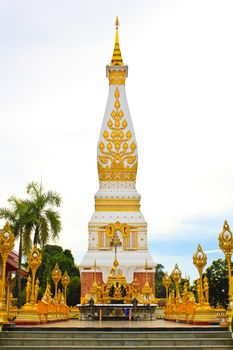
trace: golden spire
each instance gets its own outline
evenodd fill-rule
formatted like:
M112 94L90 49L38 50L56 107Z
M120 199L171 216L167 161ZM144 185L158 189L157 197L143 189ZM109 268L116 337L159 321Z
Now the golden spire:
M122 66L124 65L123 62L120 49L119 42L118 34L119 20L117 15L115 23L116 29L115 42L113 54L111 62L111 66L117 66L115 65Z

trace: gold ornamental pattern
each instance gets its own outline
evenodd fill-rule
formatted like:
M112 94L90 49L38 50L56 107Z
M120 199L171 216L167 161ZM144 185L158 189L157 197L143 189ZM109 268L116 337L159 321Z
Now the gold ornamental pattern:
M98 172L100 181L136 181L137 165L136 143L132 139L132 134L128 128L128 122L124 117L124 113L121 108L119 99L120 95L118 87L116 87L114 97L115 95L115 100L114 107L116 108L111 111L111 118L107 121L108 130L105 129L103 133L103 138L99 145L100 154L98 156Z
M125 82L127 74L126 70L109 70L108 73L109 85L125 85Z

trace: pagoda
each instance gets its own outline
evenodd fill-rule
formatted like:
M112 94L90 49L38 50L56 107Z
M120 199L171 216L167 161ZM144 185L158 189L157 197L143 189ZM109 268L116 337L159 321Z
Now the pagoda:
M147 239L147 224L140 210L140 195L135 188L138 163L138 157L137 144L126 96L125 84L128 73L128 66L123 63L119 42L118 32L119 22L117 17L115 22L116 28L114 49L111 62L106 68L106 74L109 81L109 92L97 149L97 161L99 181L99 189L95 196L95 210L88 225L89 231L88 249L80 265L81 281L81 304L94 285L104 285L108 280L110 271L115 261L118 269L117 274L123 275L128 285L138 284L141 291L147 282L154 292L155 285L155 264L148 250Z

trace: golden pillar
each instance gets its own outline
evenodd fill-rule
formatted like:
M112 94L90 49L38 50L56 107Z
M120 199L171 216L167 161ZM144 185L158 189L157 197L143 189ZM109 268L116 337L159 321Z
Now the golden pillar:
M219 246L225 255L226 261L227 259L228 270L228 274L229 286L228 293L229 299L228 310L227 314L228 318L229 325L230 324L233 316L233 282L231 268L231 257L233 250L233 236L229 226L226 220L225 220L222 231L220 232L218 240L219 240Z
M6 323L8 322L7 318L6 297L6 263L10 252L13 248L14 246L15 238L10 228L10 226L8 222L7 222L2 230L0 234L0 252L2 259L2 276L0 286L0 323Z
M168 295L169 297L168 293L169 287L171 283L171 279L167 272L166 272L163 277L162 280L162 282L166 290L166 306L168 301Z
M55 287L55 294L54 299L57 300L57 293L58 283L61 279L62 273L58 266L58 265L56 262L54 269L52 271L52 277Z
M180 278L181 280L182 273L179 268L178 265L179 264L176 264L171 274L171 276L175 284L176 290L176 304L178 304L180 299L179 284Z
M67 275L67 271L65 271L63 277L62 275L61 282L63 287L64 293L65 305L67 305L67 287L70 283L70 278L68 274Z
M171 285L171 279L167 272L166 272L163 277L162 280L162 282L166 290L166 313L167 315L168 304L168 300L169 294L168 294L170 283Z
M203 270L207 263L207 257L203 250L202 249L201 245L199 244L195 253L193 256L193 263L196 267L198 269L199 275L199 290L200 288L198 299L199 304L202 305L204 304L203 285L202 276Z
M31 270L32 274L31 285L31 291L30 304L33 305L36 303L35 292L35 279L36 273L42 261L42 257L40 252L36 245L35 245L28 255L28 265Z

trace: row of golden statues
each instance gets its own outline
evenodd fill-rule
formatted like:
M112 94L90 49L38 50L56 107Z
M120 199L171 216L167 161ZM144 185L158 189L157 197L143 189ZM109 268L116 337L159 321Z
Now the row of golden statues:
M203 271L207 263L207 257L200 244L199 244L195 253L193 256L193 263L197 269L199 274L199 277L196 284L197 301L192 291L189 291L189 282L187 281L184 283L182 295L180 293L179 284L181 280L182 274L177 264L176 264L174 269L171 273L171 276L166 272L163 278L163 284L166 290L166 302L165 317L170 320L183 321L197 323L219 323L219 318L224 318L225 310L219 307L215 308L211 307L209 303L209 283L206 274L203 279ZM233 250L233 236L227 221L225 221L221 232L219 235L219 247L224 252L228 267L228 274L229 288L228 292L229 300L228 308L226 313L228 324L231 325L233 314L233 281L231 269L231 257ZM175 286L175 291L174 289L169 292L169 288L173 279Z

